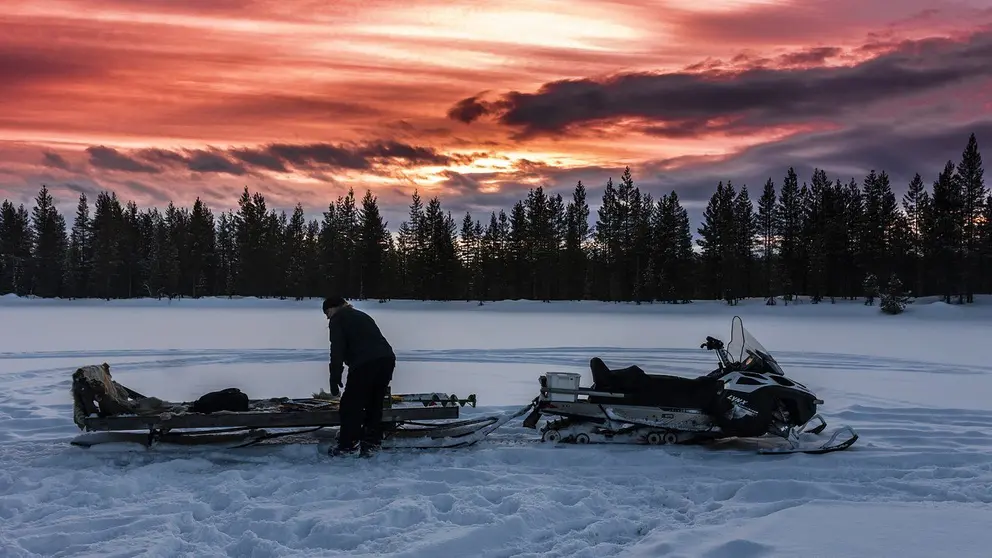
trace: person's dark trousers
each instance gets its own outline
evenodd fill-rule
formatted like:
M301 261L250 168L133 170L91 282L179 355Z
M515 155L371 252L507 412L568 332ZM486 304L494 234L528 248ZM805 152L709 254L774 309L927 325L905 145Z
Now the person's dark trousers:
M367 362L357 367L349 367L346 385L340 400L340 410L341 424L338 440L338 448L345 451L355 449L359 444L375 448L381 445L383 434L382 424L383 404L395 367L395 356Z

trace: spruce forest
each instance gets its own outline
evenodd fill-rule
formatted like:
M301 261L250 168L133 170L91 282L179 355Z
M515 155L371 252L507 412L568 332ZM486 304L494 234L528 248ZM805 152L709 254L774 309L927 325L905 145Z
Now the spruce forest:
M695 299L721 299L733 304L741 298L808 296L813 302L871 297L891 286L916 296L937 295L952 303L971 303L974 294L992 292L992 198L984 185L982 160L975 135L971 135L959 161L950 161L930 179L917 174L899 201L884 170L844 182L819 169L809 177L800 177L790 167L778 185L770 178L757 193L729 181L718 184L695 231L675 191L656 199L638 189L628 167L616 183L608 181L597 214L590 215L585 186L579 181L568 199L534 188L511 208L481 218L452 216L437 197L425 200L414 192L406 219L392 236L370 191L358 200L353 190L329 204L321 220L306 220L299 204L291 215L268 208L264 196L245 187L236 208L217 215L198 198L191 208L140 209L132 202L122 203L114 193L102 192L92 202L82 193L70 225L46 187L42 187L31 210L4 200L0 213L0 294L72 298L244 296L306 298L336 293L351 299L492 300L504 299L633 301L682 303Z

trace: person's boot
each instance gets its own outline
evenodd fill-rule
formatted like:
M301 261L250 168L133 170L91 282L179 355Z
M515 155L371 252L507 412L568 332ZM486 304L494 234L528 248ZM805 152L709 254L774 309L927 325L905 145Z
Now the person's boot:
M379 448L373 444L362 442L360 446L359 456L365 458L369 458L375 455Z
M359 451L359 443L354 443L349 445L343 446L340 445L332 447L328 450L328 455L332 457L347 456L353 455Z
M372 443L366 442L362 442L360 446L360 457L369 458L375 455L380 449L380 445Z

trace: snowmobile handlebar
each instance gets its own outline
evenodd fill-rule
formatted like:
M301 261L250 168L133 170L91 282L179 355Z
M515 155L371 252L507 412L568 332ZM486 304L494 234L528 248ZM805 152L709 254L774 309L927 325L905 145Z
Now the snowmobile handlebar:
M725 346L722 341L711 336L707 336L705 342L699 347L708 350L717 350L721 349Z
M706 341L699 347L708 350L716 350L720 363L720 367L712 373L715 376L722 374L724 370L730 369L734 367L734 363L729 357L722 340L710 336L706 336Z

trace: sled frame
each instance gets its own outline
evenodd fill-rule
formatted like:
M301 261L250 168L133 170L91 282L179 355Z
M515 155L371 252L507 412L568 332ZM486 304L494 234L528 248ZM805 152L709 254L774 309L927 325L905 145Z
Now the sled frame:
M314 410L279 412L274 411L242 412L220 412L208 414L188 413L165 416L156 415L146 416L135 415L96 417L87 417L84 421L86 431L126 431L143 430L168 432L173 430L234 428L247 429L318 427L328 427L341 426L340 410ZM454 419L460 416L458 406L419 407L412 406L408 408L396 407L383 409L382 423L401 423L418 420Z

